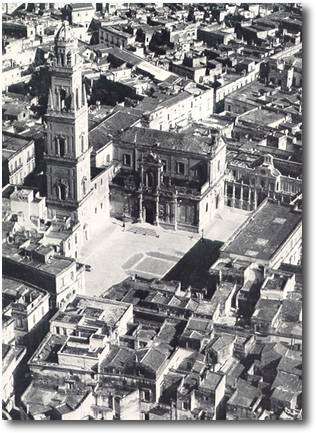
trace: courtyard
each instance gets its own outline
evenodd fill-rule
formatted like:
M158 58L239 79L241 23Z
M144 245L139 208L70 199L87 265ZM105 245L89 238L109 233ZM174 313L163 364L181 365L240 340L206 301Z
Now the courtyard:
M197 282L199 269L204 276L208 267L217 257L218 249L247 218L251 213L242 210L225 207L221 212L217 214L207 230L203 234L203 240L200 234L177 231L168 231L161 228L147 224L127 224L124 230L122 223L116 220L110 220L105 226L98 230L83 249L79 258L82 262L91 266L91 271L85 273L87 294L97 296L113 285L123 280L130 275L137 275L148 279L165 277L169 279L179 279L186 285L190 283L192 278Z

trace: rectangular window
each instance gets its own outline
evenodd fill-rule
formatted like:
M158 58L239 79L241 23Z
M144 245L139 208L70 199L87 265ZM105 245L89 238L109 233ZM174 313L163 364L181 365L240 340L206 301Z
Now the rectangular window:
M113 409L113 397L110 395L109 394L108 401L108 405L110 409Z
M184 163L180 162L177 162L177 174L179 174L184 175L185 173L185 167Z
M150 390L144 390L143 393L143 400L147 402L151 401L150 400Z
M189 410L190 404L189 406L189 402L185 401L183 403L183 410Z
M167 164L165 160L161 160L162 164L163 173L164 172L166 172L167 166Z
M124 154L123 157L123 165L126 166L130 167L131 165L131 156L128 154Z

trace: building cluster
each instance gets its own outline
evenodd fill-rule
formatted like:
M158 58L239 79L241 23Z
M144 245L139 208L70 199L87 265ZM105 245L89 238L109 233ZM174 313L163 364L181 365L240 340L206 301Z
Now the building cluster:
M302 420L302 199L303 183L302 44L303 12L299 4L254 4L6 3L2 4L2 194L3 332L2 347L3 369L3 417L7 419L62 420L246 420ZM152 224L168 230L189 232L203 235L225 207L249 211L249 217L221 247L215 260L207 265L207 285L185 284L174 279L148 280L134 274L105 291L101 296L88 296L84 273L90 268L79 260L88 242L113 218L124 222Z

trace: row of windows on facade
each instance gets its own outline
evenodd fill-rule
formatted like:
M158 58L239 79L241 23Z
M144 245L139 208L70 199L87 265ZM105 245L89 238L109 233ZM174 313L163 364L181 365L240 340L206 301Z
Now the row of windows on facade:
M185 175L185 164L182 162L176 162L176 174L181 175ZM123 165L127 167L131 167L132 163L132 158L130 154L123 154ZM167 171L167 163L165 160L161 160L163 169L163 173ZM194 177L198 177L198 170L194 170ZM220 161L218 161L218 170L220 170Z
M75 276L73 271L72 270L70 275L71 281L74 281L75 280ZM62 277L61 283L61 287L64 287L65 285L65 277Z
M100 37L100 42L106 42L111 43L116 46L118 47L122 47L121 46L125 47L126 43L126 41L124 40L117 39L115 42L114 37L112 41L110 39L106 39L101 36Z
M25 319L19 317L15 317L15 324L18 329L24 329L24 323ZM34 326L37 321L36 318L36 314L33 314L31 317ZM41 316L42 318L45 314L45 309L43 305L41 308Z
M119 418L120 406L121 397L109 395L107 398L105 397L102 398L101 406L106 406L106 404L109 409L111 409L115 411L114 416L115 418ZM149 390L140 390L140 399L143 401L150 402L151 400L151 391ZM104 420L104 412L101 408L100 410L95 410L95 417L100 420ZM142 412L142 418L145 420L149 420L149 414Z
M28 170L24 171L20 172L22 171L14 172L12 176L11 174L10 177L9 182L12 184L22 184L27 175L32 172L35 166L35 163L33 163L29 165ZM22 170L23 166L22 167L18 167Z
M69 240L67 244L68 250L71 251L71 241ZM77 233L74 238L75 240L75 245L77 245ZM99 208L95 207L94 212L96 214L98 213L98 209ZM103 203L100 203L100 210L104 209L103 208ZM74 280L74 276L72 271L71 275L71 279ZM64 286L64 278L62 281L62 286Z
M62 308L63 306L64 305L68 303L70 298L74 295L75 295L76 291L74 288L71 292L68 291L67 295L59 302L58 307L58 308ZM65 334L63 335L67 335L67 334L65 329Z
M170 108L172 108L173 117L172 115L173 119L177 113L178 114L179 110L181 115L183 111L188 109L188 103L187 106L183 104L181 106L177 104L178 105L174 105ZM166 111L162 109L160 110L155 112L151 114L152 119L159 118L166 114ZM194 102L192 101L191 100L190 107L192 110L193 108ZM167 116L167 120L170 120L170 112L168 112ZM181 110L182 108L182 112Z
M17 158L19 159L15 159L13 163L11 164L10 165L10 170L11 172L14 171L23 166L22 157ZM34 151L33 153L30 149L28 152L27 150L27 161L28 161L34 158Z

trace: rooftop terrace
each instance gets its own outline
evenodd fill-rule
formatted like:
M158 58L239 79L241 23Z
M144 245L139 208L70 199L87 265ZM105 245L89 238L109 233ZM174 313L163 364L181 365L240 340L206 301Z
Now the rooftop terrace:
M281 246L295 229L302 222L302 213L293 210L288 206L275 203L276 202L268 201L263 204L251 218L249 218L234 237L224 245L222 251L227 254L235 256L244 256L261 260L271 260Z

